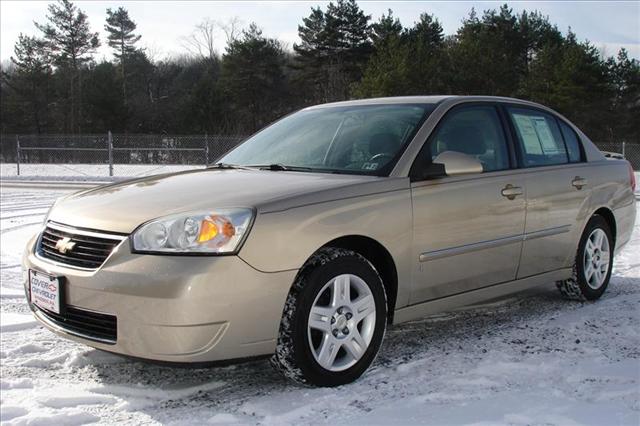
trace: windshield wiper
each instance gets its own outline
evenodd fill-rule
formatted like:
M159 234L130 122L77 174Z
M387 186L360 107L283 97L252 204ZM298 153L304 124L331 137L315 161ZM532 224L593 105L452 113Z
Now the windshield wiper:
M312 171L313 169L309 167L292 166L284 165L280 163L272 163L274 164L262 165L252 165L248 167L252 167L257 168L261 170L280 171Z
M249 167L247 167L239 165L232 164L220 162L213 165L210 165L206 167L209 169L232 169L249 170L253 170Z

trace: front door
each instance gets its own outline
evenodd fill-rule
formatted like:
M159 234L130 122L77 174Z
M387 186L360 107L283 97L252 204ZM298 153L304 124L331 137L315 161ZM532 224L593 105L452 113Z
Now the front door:
M495 106L489 104L464 106L453 109L445 116L419 154L416 164L427 163L443 151L457 151L474 157L483 163L483 173L412 182L414 247L413 252L416 266L413 278L412 304L448 296L515 279L521 251L525 217L525 182L521 172L512 169L513 161L499 113Z

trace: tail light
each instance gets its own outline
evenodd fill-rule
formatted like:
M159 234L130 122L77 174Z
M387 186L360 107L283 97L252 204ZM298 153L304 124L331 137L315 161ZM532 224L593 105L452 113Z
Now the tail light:
M629 166L630 182L632 190L632 192L635 192L637 186L635 174L630 162L629 161Z

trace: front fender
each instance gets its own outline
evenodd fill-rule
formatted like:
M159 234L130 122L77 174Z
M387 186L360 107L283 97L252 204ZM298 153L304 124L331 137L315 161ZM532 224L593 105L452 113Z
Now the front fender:
M341 237L351 235L362 235L376 240L388 250L396 265L398 276L398 297L396 307L408 304L411 280L412 214L411 195L408 188L403 189L321 203L302 206L280 211L258 214L250 234L239 254L241 258L253 267L263 272L274 272L299 269L313 253L328 242Z

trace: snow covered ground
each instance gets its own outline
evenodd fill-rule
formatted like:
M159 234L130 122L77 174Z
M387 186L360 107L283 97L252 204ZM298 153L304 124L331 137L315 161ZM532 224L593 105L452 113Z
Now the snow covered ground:
M17 165L14 163L0 163L0 177L4 179L11 178L47 180L104 180L109 177L109 168L108 164L20 164L20 176L17 176ZM176 172L186 170L196 169L205 167L202 165L156 165L152 164L146 165L114 164L113 168L114 176L122 178L123 177L133 178L155 174Z
M632 242L616 260L611 286L598 303L573 303L560 300L552 284L538 290L504 300L461 310L390 328L375 366L356 383L333 389L311 389L293 385L280 378L265 361L205 369L183 369L146 364L99 351L62 339L36 324L28 312L21 285L20 255L27 238L37 231L49 205L64 191L3 188L1 196L0 311L0 416L3 424L82 424L86 423L163 424L429 424L520 425L543 424L640 425L640 216Z
M43 180L88 181L101 181L113 179L133 178L163 173L169 173L202 168L202 165L192 165L114 164L114 176L110 178L108 164L20 164L20 176L17 175L17 165L13 163L0 163L0 178L4 179ZM640 171L635 171L637 181L640 177Z

